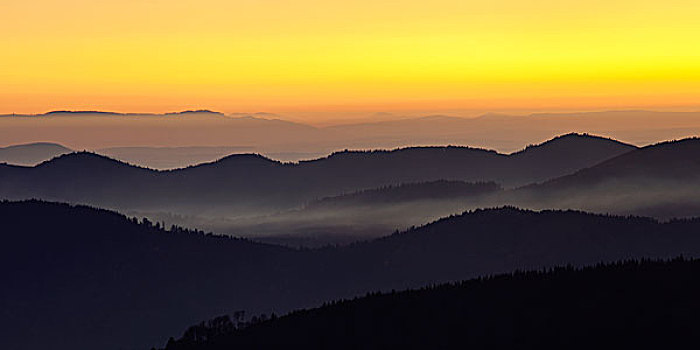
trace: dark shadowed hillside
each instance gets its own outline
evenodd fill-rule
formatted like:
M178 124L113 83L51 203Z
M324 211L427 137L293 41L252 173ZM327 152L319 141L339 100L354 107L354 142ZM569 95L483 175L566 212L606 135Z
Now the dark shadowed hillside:
M507 208L470 212L377 240L341 247L310 250L295 250L179 229L165 230L149 221L137 222L113 212L69 205L31 201L0 203L2 223L0 258L3 287L0 291L1 326L5 331L0 347L11 349L65 349L88 348L113 349L151 346L201 320L239 310L280 314L296 308L311 307L328 300L358 296L371 291L414 288L489 274L567 264L581 265L638 257L666 258L680 255L700 256L700 220L689 220L660 223L651 219L602 216L575 212L544 211L536 212ZM124 335L123 343L115 343L114 334Z
M139 348L150 339L159 339L158 334L170 330L178 330L186 319L195 320L213 312L220 312L237 303L242 292L247 305L259 304L251 290L264 295L271 291L275 298L284 299L280 290L274 290L285 284L283 263L290 252L285 249L236 239L208 236L201 232L177 229L164 230L160 223L138 222L109 211L51 203L36 202L4 203L0 204L2 231L0 249L0 268L3 278L3 286L0 290L1 325L4 330L0 345L3 349L86 349L91 348L110 349ZM108 337L116 331L130 337L117 344ZM146 330L145 325L154 325L154 329ZM261 298L268 303L272 296Z
M73 152L72 150L61 145L53 143L33 143L29 144L16 145L0 148L0 163L5 163L17 165L33 166L34 165L61 155Z
M372 170L375 177L392 179L394 184L435 180L494 181L508 187L556 177L596 164L602 161L627 152L636 147L600 137L576 134L566 134L537 147L530 147L520 152L509 155L484 150L465 147L418 147L384 151L362 152L343 152L334 154L326 158L302 163L315 170L335 171L339 177L362 176L365 171Z
M80 152L62 155L33 167L27 167L4 165L0 165L0 191L4 199L20 199L37 198L78 203L101 204L106 207L116 207L127 206L134 202L142 205L162 201L156 182L158 173L148 169L137 167L108 158L97 154L85 152Z
M700 139L692 138L678 141L671 141L645 147L613 158L592 167L578 171L570 175L520 189L512 194L513 203L539 208L546 207L561 207L618 213L631 213L664 217L697 216L700 212Z
M544 272L523 272L391 294L375 294L349 301L334 302L320 308L296 312L280 318L254 323L241 323L226 317L220 317L212 322L191 327L178 341L169 340L165 350L210 350L248 348L263 349L299 348L308 349L383 349L390 348L413 349L459 349L472 348L507 349L676 348L697 342L700 338L695 330L700 323L697 318L700 308L696 297L700 290L700 261L676 259L668 262L654 261L628 262L577 269L558 268Z
M523 150L509 155L516 163L521 164L517 167L518 176L529 177L534 181L542 181L540 179L549 179L553 173L568 174L597 164L612 157L607 156L612 155L617 156L636 149L636 147L611 139L597 137L584 134L566 134L537 145L529 146Z

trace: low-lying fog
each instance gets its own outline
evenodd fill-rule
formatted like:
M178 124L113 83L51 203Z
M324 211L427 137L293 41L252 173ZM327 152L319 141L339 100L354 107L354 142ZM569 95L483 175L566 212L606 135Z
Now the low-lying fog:
M649 184L642 181L637 183L621 182L613 180L587 188L537 192L528 188L495 191L484 195L437 199L424 198L393 202L326 203L322 200L310 205L266 215L230 216L189 216L158 212L129 212L130 215L145 216L168 225L175 224L244 237L260 241L287 245L312 247L333 244L343 244L386 236L398 231L425 224L444 217L483 207L496 207L509 205L536 210L547 209L572 209L600 213L649 216L665 220L700 215L700 187L691 184L679 187L677 182Z

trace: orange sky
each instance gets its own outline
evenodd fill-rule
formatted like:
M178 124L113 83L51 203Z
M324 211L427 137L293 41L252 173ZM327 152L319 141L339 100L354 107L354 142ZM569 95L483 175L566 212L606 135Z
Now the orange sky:
M700 92L700 2L693 0L600 0L580 1L558 0L425 1L217 0L33 0L6 0L1 2L0 113L37 113L58 109L78 109L153 112L206 108L227 112L246 111L367 111L464 109L469 110L523 110L698 106Z

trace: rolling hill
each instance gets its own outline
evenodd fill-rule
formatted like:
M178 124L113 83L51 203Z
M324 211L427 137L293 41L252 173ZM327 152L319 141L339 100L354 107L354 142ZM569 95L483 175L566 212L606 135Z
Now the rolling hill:
M612 140L570 133L510 155L476 149L457 147L421 147L384 151L343 151L324 158L296 163L282 163L254 154L232 155L211 163L169 171L159 171L133 166L101 156L84 152L65 155L33 167L0 165L0 197L14 200L34 198L87 204L109 208L179 224L291 245L317 246L373 238L474 208L508 205L537 209L574 209L603 213L643 215L664 218L700 216L700 165L696 160L700 150L700 140L692 138L655 144L638 149ZM424 200L401 200L400 187L442 181L446 183L492 181L504 183L506 189L486 195L441 197L427 193ZM527 183L540 182L513 189L508 187ZM359 199L371 194L375 197L364 201ZM451 188L444 191L459 193L459 189Z
M256 304L250 291L273 291L284 284L283 267L274 265L283 263L289 250L230 238L206 236L203 232L176 229L166 230L147 221L139 223L116 213L98 209L32 201L17 203L0 202L0 215L3 219L0 256L3 286L0 290L1 324L7 337L0 340L0 347L7 349L85 349L90 348L113 349L137 349L159 338L158 334L168 330L176 331L186 319L194 320L207 314L228 310L225 305L237 305L241 289L245 289L243 301L251 307ZM129 338L119 344L108 338L113 333L129 334ZM148 324L156 325L152 330L145 329Z
M700 291L700 261L675 259L671 261L632 261L581 268L561 267L542 272L519 272L457 283L388 294L372 294L358 299L328 303L319 308L294 312L281 318L257 317L250 321L223 316L209 322L190 327L180 339L168 341L164 350L205 350L247 348L264 349L296 348L311 349L374 349L387 348L420 349L434 348L447 349L483 348L494 349L587 349L603 347L648 349L653 348L681 348L700 339L694 330L698 325L697 315L700 309L696 296Z
M563 207L624 214L631 213L661 217L697 216L700 212L700 159L700 139L690 138L677 141L670 141L648 146L612 158L594 166L580 170L572 174L537 184L529 185L507 195L512 198L512 203L536 208L549 207Z
M552 140L538 147L532 147L510 156L486 150L463 147L419 147L382 151L342 151L324 158L296 163L280 163L255 154L230 155L215 162L169 171L156 171L129 165L105 157L83 152L61 156L34 167L18 167L4 166L0 168L0 198L13 199L26 199L33 198L82 203L115 209L141 211L155 210L189 215L230 216L257 215L296 207L313 200L355 191L405 183L442 180L461 181L493 181L509 187L558 177L629 151L635 147L607 139L584 135L570 134Z
M663 223L647 218L606 216L567 211L536 212L505 208L470 212L376 240L346 246L299 250L206 234L174 227L168 230L147 220L137 221L110 211L63 204L28 201L0 203L3 229L0 236L0 271L3 277L3 287L0 291L1 326L5 334L0 340L0 347L14 349L141 348L161 343L167 336L181 332L186 326L215 315L241 310L251 313L284 313L293 309L315 306L325 301L362 295L368 292L406 289L522 269L534 269L565 264L581 265L639 257L666 258L682 255L690 257L700 256L700 220L682 220ZM114 334L125 336L115 343Z
M217 147L213 146L183 147L143 147L132 146L128 147L117 147L105 148L96 150L96 153L104 155L117 160L154 169L163 170L182 168L206 162L212 162L233 153L250 152L253 148L243 146L235 147L231 146Z

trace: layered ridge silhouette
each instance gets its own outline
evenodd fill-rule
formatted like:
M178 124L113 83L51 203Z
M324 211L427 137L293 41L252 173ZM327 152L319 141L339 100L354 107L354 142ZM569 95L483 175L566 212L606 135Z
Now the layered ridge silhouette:
M700 212L698 165L697 156L700 152L700 140L692 138L637 148L612 140L585 135L568 134L510 155L464 147L428 147L401 149L390 151L344 151L317 160L294 163L280 163L255 154L232 155L215 162L171 171L156 171L131 165L95 154L83 152L64 155L34 167L0 165L0 197L15 200L36 198L100 206L171 223L249 237L269 242L309 246L343 243L380 236L474 208L507 205L537 209L576 209L602 213L646 215L664 219L697 216ZM481 182L492 182L504 188L476 193L460 192ZM427 193L406 197L406 190L422 188ZM429 192L433 191L450 192L444 196Z
M250 154L231 155L214 162L172 171L157 171L133 166L95 154L82 152L61 156L33 167L0 166L0 197L10 199L38 198L89 204L118 209L137 210L156 209L187 214L236 211L258 213L265 210L277 210L295 207L315 199L366 189L412 182L444 180L467 181L493 181L507 187L517 186L561 176L629 151L635 147L612 140L585 135L569 134L535 147L510 155L466 147L418 147L384 151L347 151L335 153L327 157L295 164L277 162L258 155Z
M253 153L271 154L287 153L279 158L290 160L308 159L309 155L328 154L339 149L388 149L424 145L466 145L508 152L516 151L527 144L538 143L554 135L570 133L574 131L606 135L638 145L642 145L700 134L700 112L667 112L636 110L577 113L544 113L521 116L498 114L488 114L470 118L448 115L405 116L380 113L369 117L367 122L354 122L350 124L321 127L285 120L285 116L263 113L234 113L229 115L205 110L175 113L155 114L60 111L37 115L0 115L0 139L6 145L50 140L79 149L99 150L107 148L131 146L186 147L197 146L246 147ZM129 161L142 158L133 155L122 158ZM139 165L156 166L152 163Z
M168 230L148 221L140 222L110 211L35 201L0 203L0 214L3 218L1 266L4 282L2 292L3 327L7 332L1 341L4 348L20 349L51 348L63 349L86 348L111 349L161 344L168 336L180 333L186 326L217 315L239 310L281 314L293 309L319 305L325 301L362 295L368 292L406 289L522 269L531 269L568 264L577 266L629 258L668 258L680 255L691 257L700 255L700 222L696 219L662 223L649 218L602 216L570 211L549 211L535 212L509 208L473 211L380 239L343 247L297 250L175 228ZM114 334L126 335L120 342L115 342Z
M645 147L612 158L592 167L579 170L573 174L550 180L543 183L526 186L512 193L513 202L531 207L565 207L626 214L631 213L667 218L671 217L696 216L700 211L700 159L700 139L690 138L677 141L669 141Z

